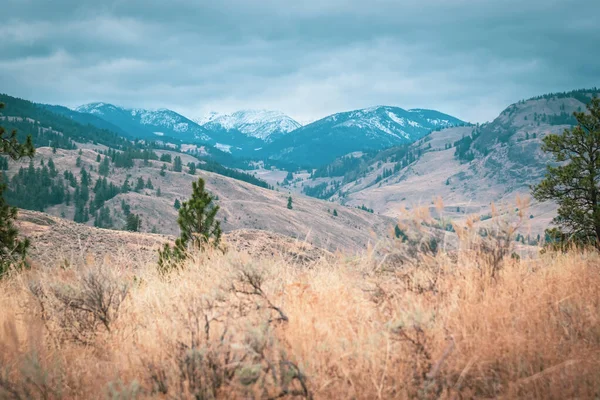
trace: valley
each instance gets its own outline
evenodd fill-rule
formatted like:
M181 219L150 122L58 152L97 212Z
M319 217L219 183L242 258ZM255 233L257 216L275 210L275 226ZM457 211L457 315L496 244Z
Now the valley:
M30 167L26 161L9 164L4 172L9 188L8 198L20 203L12 181L17 174L41 175L50 161L53 167L51 182L60 193L59 199L33 209L91 226L125 229L130 214L142 219L138 231L177 236L177 205L189 198L192 181L202 178L219 206L219 215L224 231L253 230L276 233L327 250L362 251L382 238L387 238L397 222L410 217L411 210L425 207L436 220L464 221L475 215L482 220L476 223L485 228L494 207L511 219L517 202L527 206L527 218L518 230L528 244L537 244L555 215L555 205L530 201L530 186L542 179L548 159L540 150L541 139L550 133L559 133L573 123L572 112L583 109L597 89L546 95L518 102L508 107L490 123L471 125L437 111L419 109L407 111L396 107L378 107L337 114L304 126L281 113L249 110L221 115L214 113L205 118L189 119L169 110L128 109L104 103L92 103L73 110L57 106L38 105L4 95L2 99L8 105L3 120L18 129L21 135L35 131L34 141L40 145ZM74 198L83 194L81 179L86 179L85 200L79 201ZM99 183L110 190L110 194L97 194ZM286 207L290 196L293 204L292 210Z

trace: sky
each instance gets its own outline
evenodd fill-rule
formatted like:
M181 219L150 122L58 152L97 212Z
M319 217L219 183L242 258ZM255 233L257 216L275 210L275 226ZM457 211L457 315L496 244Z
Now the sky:
M72 106L99 101L135 108L169 108L194 119L212 111L227 113L242 109L280 110L301 122L309 122L337 112L379 105L435 109L474 123L492 120L510 103L544 93L600 86L600 0L591 0L261 0L4 0L0 6L0 92L39 102Z

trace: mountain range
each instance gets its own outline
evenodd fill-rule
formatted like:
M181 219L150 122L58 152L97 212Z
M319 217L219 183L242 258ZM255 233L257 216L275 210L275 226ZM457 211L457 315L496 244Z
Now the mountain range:
M290 163L308 166L318 166L329 163L338 157L356 151L377 150L396 145L412 143L434 130L456 126L465 125L464 121L437 111L420 109L406 110L398 107L378 106L353 111L340 113L332 115L295 130L292 134L282 137L266 146L263 152L265 157Z
M191 120L173 111L166 109L161 109L153 111L142 109L130 109L100 102L98 103L92 103L80 106L74 110L80 113L90 114L98 117L110 123L119 127L126 132L132 137L149 140L167 139L171 138L179 141L196 142L200 141L205 142L210 142L211 138L206 130Z
M247 228L272 230L286 235L307 234L314 226L321 241L332 228L331 201L344 209L360 208L376 213L370 218L384 224L398 217L400 209L428 206L433 214L440 214L431 201L436 195L445 199L443 213L453 219L464 218L471 214L488 215L494 202L510 203L518 195L528 195L530 185L539 182L550 160L540 147L541 139L551 133L558 133L574 124L573 111L583 110L593 95L600 95L600 90L592 89L545 95L511 104L494 121L476 126L437 111L380 106L336 114L284 133L286 117L280 113L260 112L241 112L225 116L213 115L202 125L170 110L127 109L104 103L96 103L73 110L60 106L42 105L0 94L0 102L7 103L0 118L5 128L32 135L34 142L40 149L35 164L53 157L59 180L65 171L77 171L77 163L83 162L95 181L100 179L98 162L106 153L106 148L122 151L134 160L133 164L118 164L118 152L112 151L108 181L118 188L129 178L154 182L154 189L145 188L132 192L122 191L106 203L115 221L124 218L119 206L121 199L131 203L149 224L146 229L161 229L166 233L175 233L176 226L163 227L160 220L165 213L175 214L172 204L175 199L186 199L193 176L187 163L196 163L202 177L226 180L211 189L223 199L227 229ZM527 228L529 233L543 232L555 214L553 203L532 203ZM354 237L343 245L352 246L351 242L365 244L370 222L353 213L352 220L344 221L345 227L355 226ZM285 205L290 192L306 212L299 220L283 214L275 221L270 214L287 212ZM57 200L44 210L56 216L75 217L74 204ZM132 143L131 138L141 136L176 143L171 152L164 146L140 142ZM187 151L201 146L232 152L217 160L212 152ZM11 163L6 173L11 180L19 171L20 165ZM55 181L58 188L74 196L75 190ZM262 168L273 160L290 167ZM174 170L175 157L183 158L183 169ZM323 211L308 224L311 208ZM253 210L245 210L247 198L254 198ZM304 202L302 194L320 198ZM252 154L245 162L238 154ZM161 159L165 152L169 153L169 161ZM299 172L301 164L310 168ZM269 187L277 187L274 195Z
M399 217L403 208L428 207L433 214L440 214L433 203L434 198L441 197L444 203L443 213L446 218L457 220L476 213L485 220L491 212L493 203L514 210L517 196L530 199L530 186L539 182L544 176L547 167L552 161L541 149L542 139L549 134L558 134L576 124L573 111L583 111L593 96L600 96L600 90L594 88L563 93L553 93L520 101L509 106L493 121L477 126L455 127L434 131L410 145L391 147L377 152L341 157L330 164L316 170L314 174L296 180L285 188L310 194L331 201L357 207L362 206L391 217ZM534 203L530 205L521 234L534 236L542 232L550 223L555 214L556 206L551 203Z
M335 114L304 126L281 112L264 110L245 110L227 114L212 113L194 121L170 110L163 109L155 111L140 109L129 109L105 103L92 103L76 108L76 112L93 116L105 121L100 125L96 119L86 122L103 127L115 126L118 131L127 133L129 137L135 137L147 140L174 141L178 143L206 144L238 157L316 167L332 161L338 156L355 151L376 150L396 145L414 142L433 130L466 124L459 119L437 111L421 109L407 110L398 107L380 106ZM86 120L80 116L76 120Z

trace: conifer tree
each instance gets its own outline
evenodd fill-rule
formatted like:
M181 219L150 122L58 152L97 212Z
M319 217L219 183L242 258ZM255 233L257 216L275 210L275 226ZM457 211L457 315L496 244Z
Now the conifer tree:
M121 192L124 193L130 192L131 190L131 186L130 186L128 178L126 178L121 188Z
M131 213L131 206L123 199L121 202L121 206L123 213L126 217Z
M173 167L173 171L176 172L182 172L182 161L180 156L176 156L174 160Z
M152 190L154 189L154 187L152 183L151 178L149 177L146 183L146 188Z
M293 210L292 197L290 196L288 197L287 208L291 210L292 208Z
M163 164L159 173L160 175L160 176L164 177L166 174L167 167L166 164Z
M145 183L142 177L138 177L135 189L136 192L139 192L144 189L145 185Z
M190 250L203 250L210 245L218 247L221 237L222 231L220 226L220 222L216 219L216 215L219 209L218 205L213 204L214 198L209 192L205 190L205 184L203 179L199 178L197 182L193 182L193 190L191 198L187 201L183 202L179 211L178 224L180 228L180 237L176 240L174 248L165 243L163 250L159 251L159 270L163 273L167 273L169 269L178 267L179 263L187 257Z
M106 156L105 156L100 165L98 169L98 173L103 176L107 176L109 175L110 165L110 161L108 157Z
M20 240L18 237L18 232L13 222L17 216L17 209L6 203L4 199L3 193L6 188L3 175L0 178L0 278L10 271L11 267L19 269L27 266L25 259L30 244L28 239ZM7 155L10 159L17 160L23 157L34 157L35 149L30 135L23 144L17 140L17 132L14 130L5 137L6 132L4 128L0 126L0 156ZM4 104L0 103L0 109L4 109Z
M58 174L58 172L56 169L55 164L52 158L51 157L48 161L47 165L50 172L50 176L51 178L55 178Z
M567 129L560 135L550 134L543 138L542 150L551 153L558 165L554 166L548 166L545 179L533 189L533 196L540 201L553 200L559 204L558 214L553 222L561 228L553 233L553 237L572 241L578 243L591 243L600 249L600 99L595 98L587 105L588 113L578 112L573 113L578 123L573 129Z
M192 162L191 161L188 165L189 171L188 171L190 175L195 175L196 171L196 165Z
M131 213L129 213L126 218L126 223L125 230L133 232L139 232L141 229L141 216Z
M181 208L181 204L179 200L180 199L175 199L174 206L175 209L178 210Z
M142 217L133 213L129 213L131 214L127 215L127 220L125 224L125 229L131 232L139 232L142 227Z

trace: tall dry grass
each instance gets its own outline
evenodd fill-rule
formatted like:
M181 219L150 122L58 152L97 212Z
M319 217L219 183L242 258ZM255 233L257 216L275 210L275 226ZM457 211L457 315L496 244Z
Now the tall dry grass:
M123 257L112 260L89 260L70 266L38 268L0 282L0 398L197 398L357 398L521 398L534 399L597 398L600 394L600 257L595 253L546 254L537 259L503 257L500 268L493 257L485 257L485 245L477 251L464 249L453 255L424 252L422 257L385 260L368 253L360 257L337 256L306 265L295 265L277 258L255 259L237 252L202 254L189 260L182 271L165 278L157 274L155 264L143 264Z

